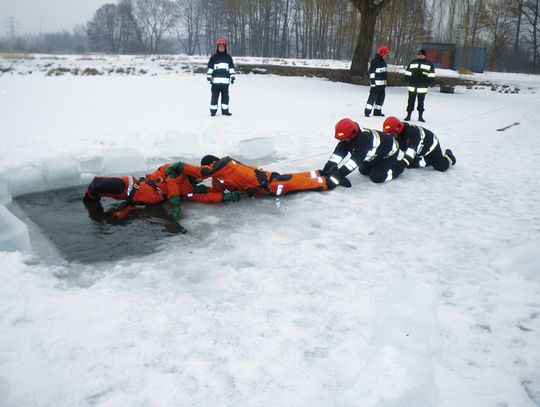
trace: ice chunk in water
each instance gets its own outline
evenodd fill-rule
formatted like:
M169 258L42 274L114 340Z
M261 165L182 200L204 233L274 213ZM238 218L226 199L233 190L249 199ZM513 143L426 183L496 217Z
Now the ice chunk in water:
M273 137L257 137L240 141L239 144L240 155L245 158L254 159L271 156L274 152L274 141Z
M117 148L113 149L103 149L103 156L103 175L129 175L135 173L143 172L146 170L145 157L140 151L133 149L124 149Z
M21 251L30 252L31 250L28 228L26 224L19 219L4 206L0 206L0 251Z
M52 159L42 161L45 176L45 180L48 190L76 186L80 184L79 164L70 156L59 156Z
M15 197L29 193L40 192L44 191L46 188L44 170L42 165L38 164L29 164L12 170L9 176L10 189L12 197Z
M10 202L11 200L11 193L8 179L0 177L0 205L2 205Z

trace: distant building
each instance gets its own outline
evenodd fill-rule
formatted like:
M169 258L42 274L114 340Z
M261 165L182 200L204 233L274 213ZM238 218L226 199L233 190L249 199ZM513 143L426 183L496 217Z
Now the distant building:
M419 47L425 49L427 59L433 62L436 68L448 69L452 69L456 70L463 67L477 73L483 73L487 58L487 48L481 47L459 47L454 44L446 43L425 43L421 43Z

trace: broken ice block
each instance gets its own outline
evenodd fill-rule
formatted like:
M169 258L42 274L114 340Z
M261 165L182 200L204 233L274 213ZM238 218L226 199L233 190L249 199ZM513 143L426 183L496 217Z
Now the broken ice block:
M82 158L78 160L80 172L83 173L90 173L95 175L102 174L104 169L103 156L99 155L100 156L94 156Z
M201 141L201 136L198 134L186 133L182 133L178 131L167 131L160 147L170 156L176 155L181 156L192 155L196 156L204 153Z
M17 168L13 169L10 174L9 179L10 188L12 197L16 197L22 195L30 193L39 192L46 190L44 171L43 166L39 164L30 164Z
M274 152L274 139L271 137L257 137L240 141L239 144L240 155L245 158L250 159L256 159L271 156Z
M59 156L51 159L43 160L41 163L43 167L44 171L46 185L46 189L49 190L69 187L78 186L80 183L79 178L80 180L79 165L71 156Z
M2 205L10 202L11 200L11 194L9 185L9 181L5 178L0 178L0 205Z
M104 149L103 152L103 175L129 175L135 173L143 172L146 170L145 157L141 152L133 149L125 149L116 148L112 149Z
M17 251L30 252L31 250L29 234L27 225L19 219L4 206L0 206L0 251Z

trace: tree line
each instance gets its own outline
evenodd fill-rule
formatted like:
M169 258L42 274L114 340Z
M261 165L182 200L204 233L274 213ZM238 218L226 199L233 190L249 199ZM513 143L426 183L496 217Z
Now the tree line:
M86 27L86 39L84 47L88 51L115 53L161 53L212 54L215 50L215 40L222 37L230 41L229 50L233 55L267 57L313 59L339 59L352 60L352 70L365 74L365 66L378 45L385 44L391 48L390 63L404 64L415 55L419 44L423 42L451 43L460 46L485 47L488 51L487 69L531 72L540 73L539 14L540 0L119 0L99 7ZM0 41L0 50L6 41Z

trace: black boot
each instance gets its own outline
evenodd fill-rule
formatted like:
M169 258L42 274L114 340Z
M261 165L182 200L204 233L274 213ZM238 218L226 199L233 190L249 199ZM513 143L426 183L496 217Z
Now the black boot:
M407 116L402 120L406 121L410 121L411 119L411 112L407 112Z
M381 110L374 110L374 116L378 116L383 117L385 116L382 112Z
M424 118L423 117L423 112L419 112L418 115L418 120L421 122L425 122Z
M229 116L233 115L231 114L233 113L230 113L228 109L224 110L226 109L222 110L222 115Z
M371 112L372 111L366 108L364 111L365 118L366 117L370 117Z
M210 110L210 112L211 116L215 116L217 111L215 110Z
M451 165L455 165L456 163L456 159L451 150L450 149L446 149L448 150L445 150L445 154L444 154L447 159L451 162Z

